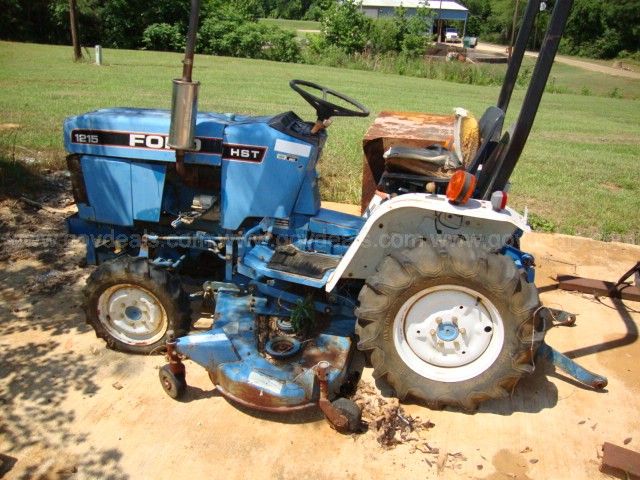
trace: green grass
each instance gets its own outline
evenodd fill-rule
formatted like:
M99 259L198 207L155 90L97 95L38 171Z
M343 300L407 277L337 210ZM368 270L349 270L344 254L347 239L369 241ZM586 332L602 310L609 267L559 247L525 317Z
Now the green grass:
M301 30L320 30L320 22L313 21L297 20L280 19L270 18L263 18L259 21L265 23L272 25L275 25L283 29L296 31Z
M600 96L611 96L615 89L622 98L634 99L636 100L640 99L640 81L634 79L603 74L598 72L593 72L564 64L559 63L555 63L550 75L551 75L550 83L555 77L555 84L559 87L578 94L582 94L584 89L588 89L590 94ZM533 64L533 59L526 59L531 60Z
M568 94L545 94L532 134L512 179L511 204L521 209L526 205L537 214L537 223L554 226L560 232L603 238L620 235L628 241L640 242L640 101ZM63 158L62 123L64 118L98 108L122 106L166 108L170 106L171 78L179 75L181 54L109 50L104 51L105 66L99 67L86 63L72 63L71 48L0 42L0 142L15 144L18 152L29 150ZM486 107L496 101L499 87L473 86L373 72L198 55L193 76L201 82L200 107L202 111L235 112L250 114L278 113L292 108L304 118L313 119L313 110L287 86L291 78L302 78L328 85L360 100L375 114L383 110L406 110L441 113L451 112L454 107L462 106L480 116ZM357 203L360 195L362 160L362 137L372 120L336 118L329 130L330 135L320 167L323 199ZM506 124L513 122L524 91L516 90ZM9 135L3 134L1 124L14 123L22 126ZM603 75L599 82L604 84L610 78Z
M640 99L640 81L629 78L608 75L597 72L592 72L576 67L556 62L552 69L547 87L548 91L554 89L558 92L590 96L599 96L610 97L614 91L618 92L612 96L635 100ZM500 73L505 71L507 65L501 64L488 64L482 66L490 72ZM525 56L522 69L527 69L532 74L536 59ZM581 60L579 57L574 57Z

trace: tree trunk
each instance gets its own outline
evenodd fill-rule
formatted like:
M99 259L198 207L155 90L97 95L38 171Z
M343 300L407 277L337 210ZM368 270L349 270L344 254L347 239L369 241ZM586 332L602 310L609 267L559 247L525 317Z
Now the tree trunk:
M69 0L69 8L70 24L71 36L74 54L74 61L82 60L82 55L78 33L77 5L76 0Z

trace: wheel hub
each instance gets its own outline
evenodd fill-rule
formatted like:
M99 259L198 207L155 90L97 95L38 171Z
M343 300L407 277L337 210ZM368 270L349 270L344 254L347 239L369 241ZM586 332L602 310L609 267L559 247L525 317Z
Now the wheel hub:
M455 340L459 334L459 329L455 324L451 323L441 323L437 329L437 336L443 341L447 341L447 342Z
M124 314L125 316L132 321L136 321L141 319L142 315L142 311L139 307L135 306L129 306L125 308Z
M403 361L415 371L426 377L444 381L457 381L475 376L492 364L499 353L504 337L504 333L501 318L495 306L486 298L475 291L465 287L454 285L445 285L426 289L407 300L398 312L394 325L394 340L397 350Z
M133 285L116 285L105 290L99 298L98 307L100 320L108 331L116 338L123 342L134 345L150 344L155 342L164 335L168 324L166 312L158 299L152 293L141 287Z

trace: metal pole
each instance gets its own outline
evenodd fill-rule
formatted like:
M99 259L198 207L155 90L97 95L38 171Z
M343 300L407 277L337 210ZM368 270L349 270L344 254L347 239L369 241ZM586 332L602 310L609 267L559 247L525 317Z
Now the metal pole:
M462 38L463 44L464 46L464 40L466 33L466 28L468 17L468 11L465 16L465 18L464 22Z
M517 20L517 15L519 4L519 0L516 0L516 2L513 17L512 25L511 36L508 49L508 56L509 62L511 59L513 46L514 44L515 33Z
M102 49L101 45L95 45L95 62L98 66L102 65Z
M503 84L498 101L497 106L506 113L522 62L528 40L530 36L533 25L538 13L541 0L529 0L527 4L520 29L516 41L515 47L508 65Z
M437 33L438 37L437 41L438 43L442 41L442 35L441 37L442 31L442 19L441 15L442 11L442 0L440 0L438 18L438 29Z
M183 67L182 78L173 80L172 106L168 145L176 151L176 169L179 175L184 178L188 175L184 164L185 152L191 150L195 147L195 132L197 117L197 107L199 83L192 81L192 76L200 8L200 0L191 0L191 7Z
M185 56L183 62L183 70L182 81L191 82L197 34L200 8L200 0L191 0L191 8L188 31L186 42Z
M69 10L70 26L72 43L73 47L74 57L74 61L78 61L82 58L82 54L79 40L78 31L77 6L76 0L69 0Z
M513 134L504 154L501 167L497 175L492 191L504 189L521 155L531 130L544 91L571 8L573 0L557 0L550 21L532 76L519 116L514 128ZM522 41L526 46L526 38Z

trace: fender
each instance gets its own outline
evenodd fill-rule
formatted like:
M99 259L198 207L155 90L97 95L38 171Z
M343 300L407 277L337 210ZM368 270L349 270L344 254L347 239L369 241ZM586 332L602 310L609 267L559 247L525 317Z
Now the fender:
M398 196L383 203L373 210L359 233L330 277L325 287L327 291L332 291L341 278L358 279L365 279L374 273L378 264L390 251L414 247L423 239L434 239L442 238L452 241L462 238L490 249L500 249L515 232L530 232L530 228L522 215L508 207L500 211L493 210L491 202L473 199L464 205L453 205L442 195L412 193Z

